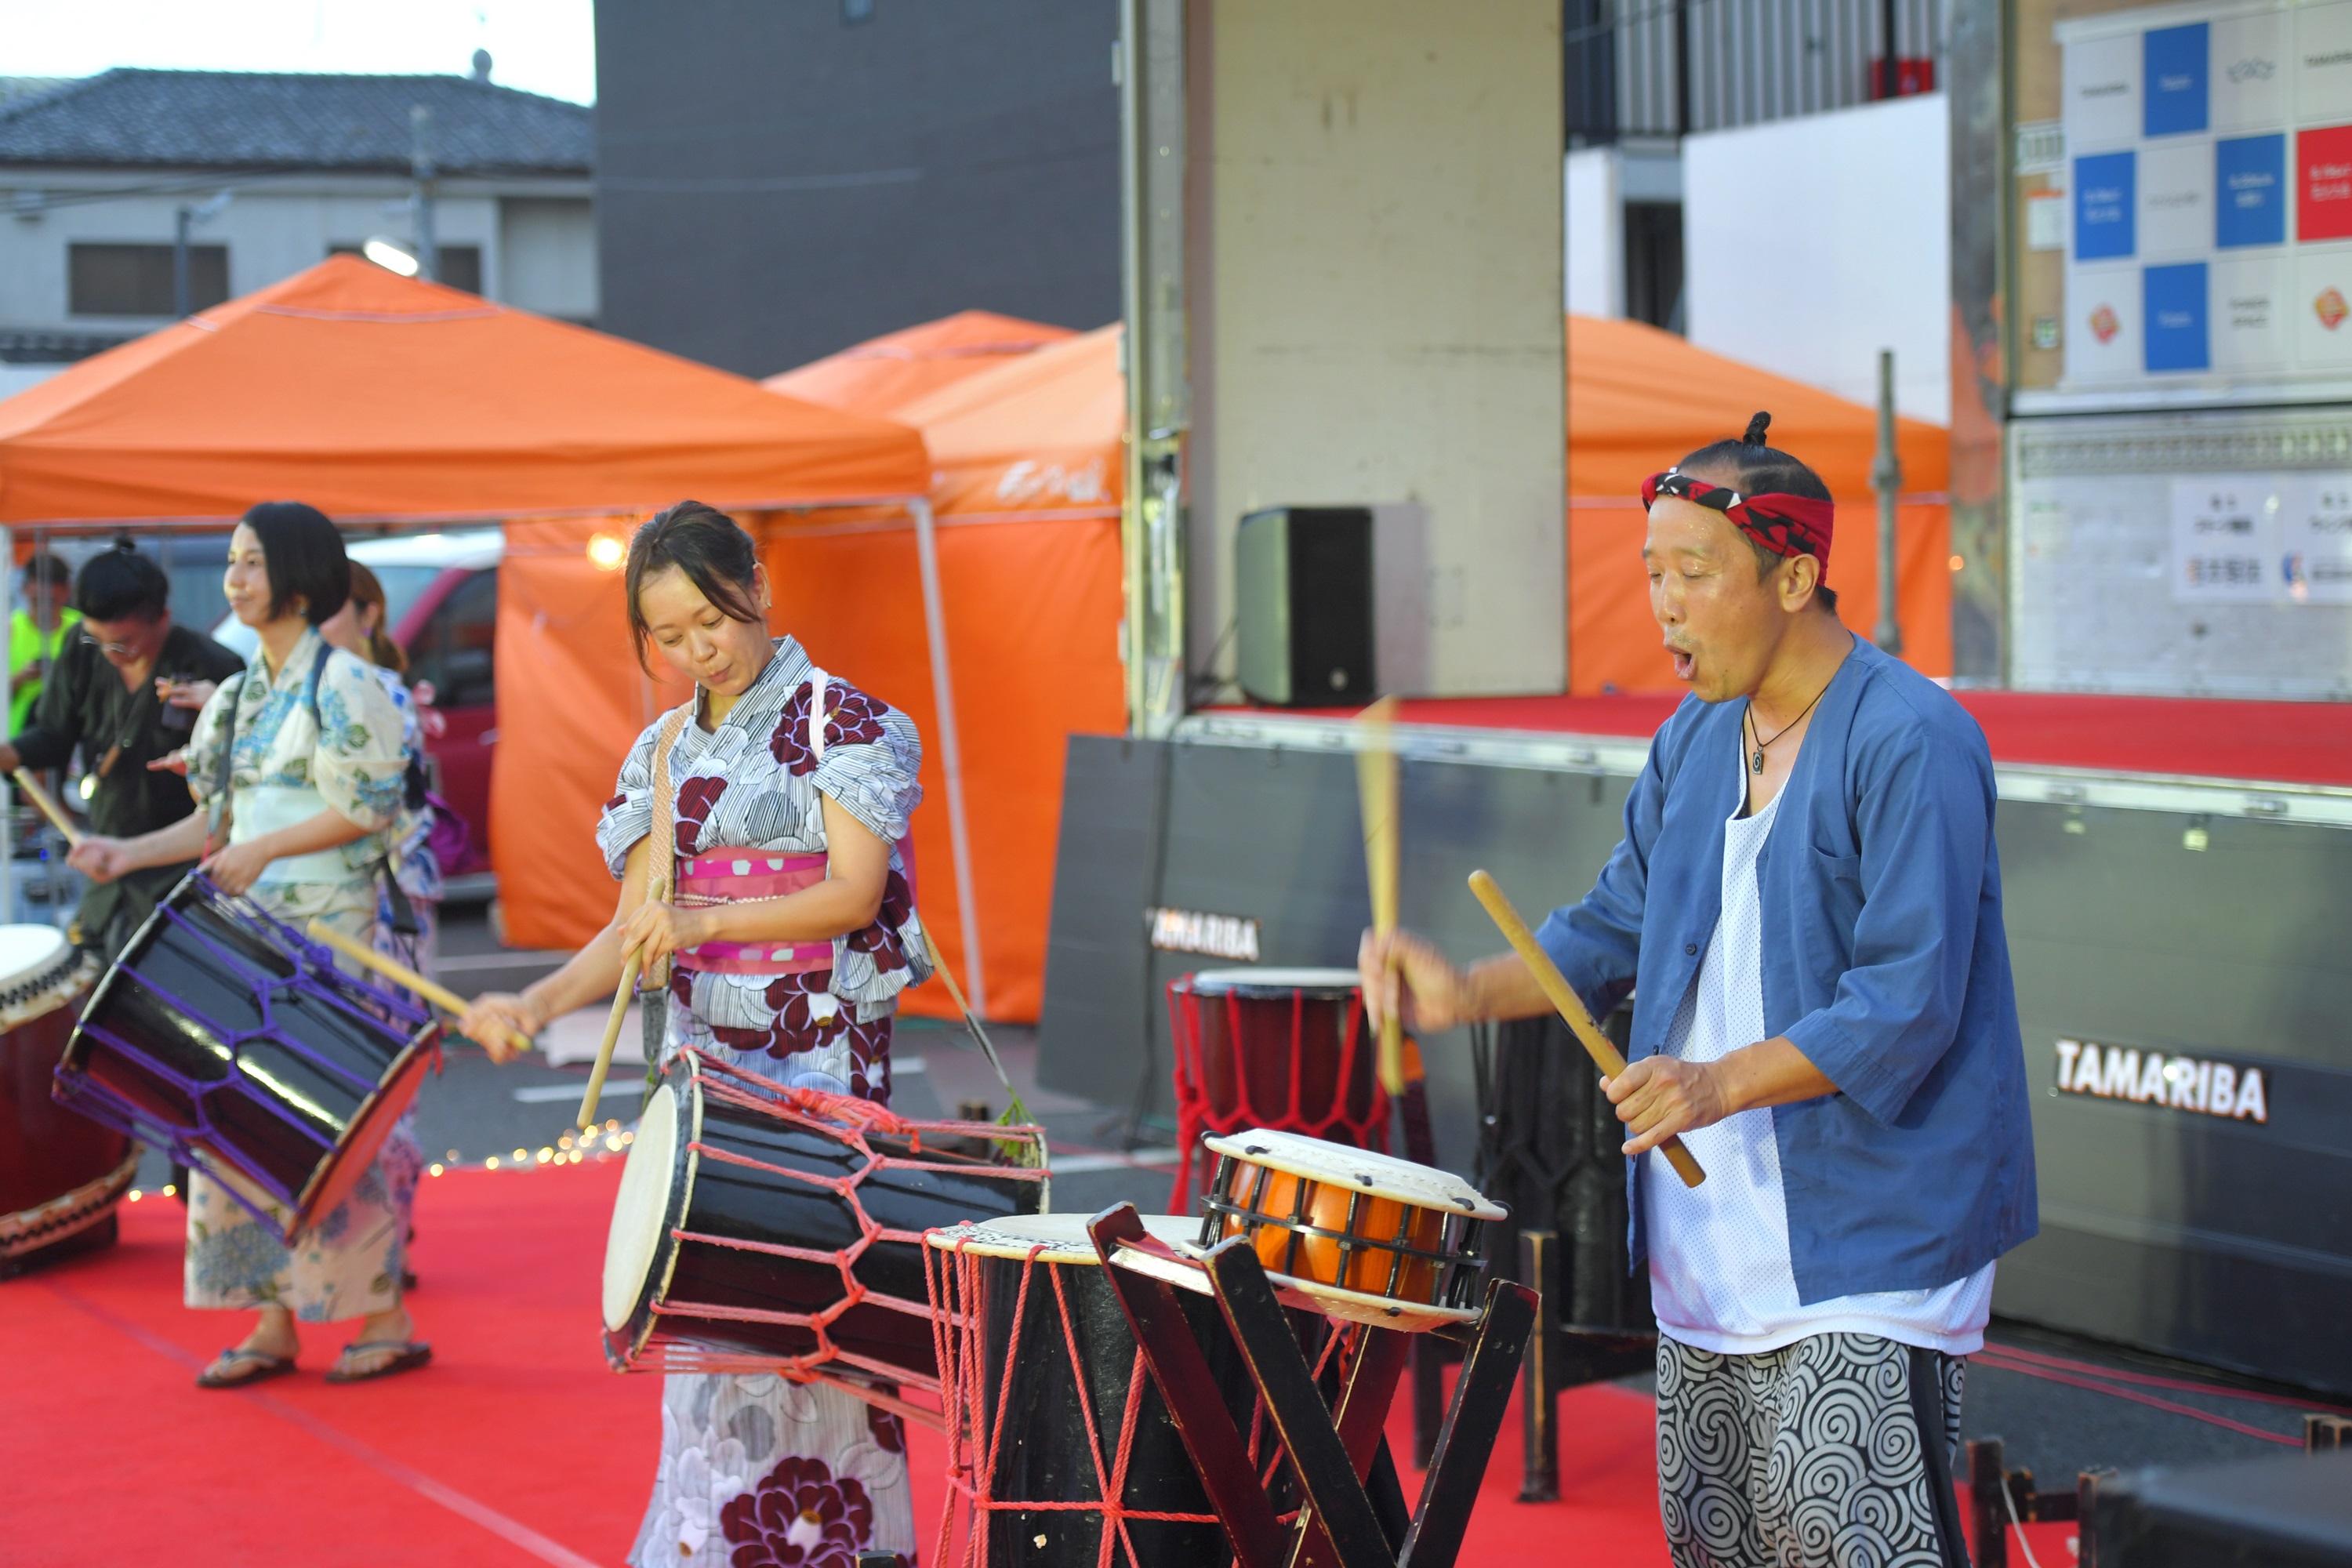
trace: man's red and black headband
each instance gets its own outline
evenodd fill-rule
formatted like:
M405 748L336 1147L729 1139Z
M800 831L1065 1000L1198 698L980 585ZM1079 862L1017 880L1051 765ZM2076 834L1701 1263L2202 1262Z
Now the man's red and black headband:
M1811 553L1820 562L1822 577L1825 582L1833 523L1832 501L1778 492L1746 496L1670 468L1643 481L1640 496L1646 510L1663 493L1723 512L1747 537L1771 552L1783 557Z

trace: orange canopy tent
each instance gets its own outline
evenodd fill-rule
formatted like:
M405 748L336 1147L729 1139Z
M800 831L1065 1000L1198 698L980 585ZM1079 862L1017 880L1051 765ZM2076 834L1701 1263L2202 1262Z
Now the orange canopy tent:
M614 895L593 847L592 826L627 746L656 710L684 693L657 689L633 668L614 557L587 551L598 534L617 543L644 513L688 495L729 509L771 538L814 509L889 504L919 510L930 473L920 438L908 427L778 396L740 377L387 271L355 258L341 258L92 359L0 405L0 523L50 527L181 520L220 526L261 499L298 495L346 522L498 520L508 524L497 648L500 738L492 789L492 837L509 939L526 946L572 946L602 924Z
M1824 479L1838 505L1828 584L1838 591L1843 623L1867 637L1877 616L1876 502L1869 479L1876 445L1876 413L1835 395L1706 352L1676 336L1640 322L1575 316L1568 318L1568 579L1571 691L1673 689L1676 685L1648 607L1646 576L1639 555L1646 521L1637 496L1642 480L1704 444L1741 434L1752 413L1771 412L1770 443L1807 462ZM1906 661L1928 675L1949 674L1950 642L1946 430L1924 421L1898 419L1897 442L1903 474L1897 517L1897 611Z
M833 407L878 417L897 417L907 405L947 386L1075 335L1071 330L982 310L968 310L878 337L762 381L770 390Z
M1116 639L1121 602L1118 488L1125 398L1114 325L1010 359L905 405L897 416L919 429L932 455L941 616L953 661L952 689L967 721L961 729L973 896L983 932L984 965L968 965L988 1016L1033 1021L1039 1013L1066 741L1070 732L1120 729L1125 701ZM791 627L823 665L910 711L929 741L938 719L917 605L898 587L916 566L917 537L905 522L851 522L779 531L767 544L779 626ZM915 829L923 900L947 835L937 813L918 812ZM921 988L905 998L909 1012L938 1013L946 1000ZM926 794L937 794L940 769L927 745Z

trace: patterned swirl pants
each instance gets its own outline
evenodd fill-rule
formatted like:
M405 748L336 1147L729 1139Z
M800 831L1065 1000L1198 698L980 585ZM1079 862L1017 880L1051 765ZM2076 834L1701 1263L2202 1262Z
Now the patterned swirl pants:
M1658 1350L1658 1469L1662 1516L1675 1568L1967 1568L1950 1462L1958 1439L1964 1360L1864 1333L1824 1333L1758 1355L1694 1350L1661 1334Z

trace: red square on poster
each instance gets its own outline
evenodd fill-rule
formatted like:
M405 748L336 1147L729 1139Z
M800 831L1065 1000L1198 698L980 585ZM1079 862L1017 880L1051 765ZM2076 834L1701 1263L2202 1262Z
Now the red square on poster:
M2302 241L2352 238L2352 125L2302 131L2297 136L2297 237Z

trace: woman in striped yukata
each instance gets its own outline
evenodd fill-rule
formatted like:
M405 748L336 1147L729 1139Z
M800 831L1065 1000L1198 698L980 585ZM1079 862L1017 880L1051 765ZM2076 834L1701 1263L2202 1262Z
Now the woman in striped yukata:
M931 968L898 846L919 798L919 739L908 717L815 668L793 638L768 637L769 586L751 539L722 512L684 500L649 521L632 539L625 577L634 635L698 684L695 701L647 727L630 752L599 823L599 847L623 889L612 923L560 971L520 994L482 996L464 1020L468 1033L502 1022L534 1036L551 1019L612 994L630 948L642 946L649 969L670 963L663 1059L689 1046L773 1081L887 1102L891 1028L898 993ZM911 1564L916 1545L901 1425L836 1388L764 1374L671 1373L665 1381L662 1453L653 1499L629 1562L638 1564L852 1563L858 1551L892 1551ZM659 805L674 823L673 903L646 899Z

